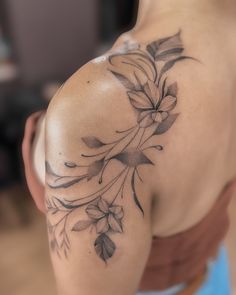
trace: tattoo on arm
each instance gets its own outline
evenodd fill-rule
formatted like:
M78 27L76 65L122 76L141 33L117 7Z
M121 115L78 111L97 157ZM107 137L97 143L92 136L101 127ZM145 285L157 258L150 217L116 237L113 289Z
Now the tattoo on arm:
M130 195L141 214L144 215L144 211L138 197L136 190L136 181L142 181L139 170L142 165L154 165L145 152L149 149L153 149L160 153L163 149L162 144L150 145L150 139L168 131L180 114L173 112L177 102L178 87L176 82L172 84L168 83L168 72L177 62L195 58L183 55L184 50L179 31L176 35L161 39L151 43L144 47L137 44L128 45L120 51L109 56L109 66L108 70L125 88L130 103L137 116L136 122L126 130L116 131L113 141L106 142L94 136L83 137L82 141L91 150L91 154L80 154L87 164L83 165L69 161L64 163L64 167L69 171L64 175L60 175L53 170L48 162L46 162L46 172L49 178L47 185L54 194L47 198L46 202L48 213L48 227L51 250L57 253L60 258L63 253L67 258L70 247L70 237L69 232L79 232L86 229L95 230L97 237L94 243L94 248L97 255L105 262L115 254L116 246L112 239L113 234L121 234L123 230L123 224L124 208L118 202L119 198ZM81 184L96 178L100 188L82 197L78 197L72 200L62 199L56 196L57 191L65 190L72 186ZM68 219L78 210L83 210L87 217L76 222L70 229ZM120 163L116 176L111 177L107 171L114 161ZM52 223L53 216L57 216L57 222Z

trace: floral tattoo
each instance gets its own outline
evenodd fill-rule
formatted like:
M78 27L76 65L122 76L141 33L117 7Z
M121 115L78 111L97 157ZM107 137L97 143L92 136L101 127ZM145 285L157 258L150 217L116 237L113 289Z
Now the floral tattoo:
M178 90L177 83L169 83L167 74L177 62L195 58L183 55L184 50L179 31L176 35L161 39L144 46L136 44L125 44L124 48L109 56L109 70L126 91L127 97L136 115L136 122L128 129L116 132L113 142L107 142L92 135L82 138L83 143L94 153L80 155L88 163L84 165L68 161L63 164L68 171L67 175L60 175L53 170L50 164L46 161L46 172L48 176L48 185L53 194L46 201L48 213L48 226L51 249L61 257L62 252L67 258L70 247L70 237L69 232L78 232L88 229L96 231L96 238L94 242L94 248L97 255L105 262L113 256L117 248L112 238L113 234L122 234L124 227L123 221L124 213L124 208L119 204L119 200L130 195L143 216L144 212L136 191L137 182L142 180L139 170L142 165L154 165L145 152L149 149L153 149L160 153L164 147L160 144L150 144L150 139L167 132L176 120L179 114L173 111L177 103L177 94ZM72 200L67 200L56 196L56 192L94 180L99 184L99 189L84 196L77 197ZM78 210L82 210L85 217L77 221L70 227L69 218ZM116 161L117 173L111 177L112 173L109 173L109 166ZM53 216L57 216L57 222L51 222Z

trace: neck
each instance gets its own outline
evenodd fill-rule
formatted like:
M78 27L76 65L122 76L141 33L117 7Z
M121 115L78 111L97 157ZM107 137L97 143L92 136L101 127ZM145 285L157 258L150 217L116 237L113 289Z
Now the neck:
M234 0L139 0L139 5L137 22L135 27L139 27L144 25L150 23L157 21L159 17L167 13L183 12L192 13L200 13L204 12L209 13L218 11L221 13L229 13L235 10L236 6Z

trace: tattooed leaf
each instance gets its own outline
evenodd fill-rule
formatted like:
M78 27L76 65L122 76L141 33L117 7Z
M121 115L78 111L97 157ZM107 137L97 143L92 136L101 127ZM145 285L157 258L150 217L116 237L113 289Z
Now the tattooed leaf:
M57 198L56 199L59 203L61 205L65 208L69 210L73 209L78 207L79 206L67 204L63 201Z
M177 82L174 82L174 83L170 85L167 89L167 94L166 92L167 97L169 95L175 97L177 96L178 89Z
M160 44L159 49L161 50L165 50L176 47L182 47L182 43L180 35L181 33L180 29L175 35L168 37Z
M144 212L142 207L138 199L135 188L135 170L132 175L131 184L132 192L135 203L142 213L144 216Z
M108 259L112 257L115 251L116 247L113 241L105 234L100 234L95 241L94 245L96 253L104 262L107 262Z
M157 60L161 53L165 51L166 52L169 50L178 48L182 48L182 43L180 37L180 32L181 34L180 30L178 33L172 36L160 39L151 43L147 46L147 50L153 57L153 58Z
M82 137L83 142L90 148L97 148L101 147L105 145L106 144L102 142L97 138L93 136L89 136L87 137Z
M160 45L169 39L171 38L169 37L165 37L167 38L162 38L149 44L148 44L146 48L150 55L155 59L156 53L158 52Z
M152 164L153 166L153 162L141 151L134 149L130 149L130 150L123 152L113 157L118 160L124 164L130 167L135 167L139 165L146 164Z
M99 174L102 169L104 165L104 159L100 159L102 160L95 161L91 164L88 166L87 179L89 180L93 177Z
M146 83L147 79L152 80L154 81L156 77L156 70L155 65L151 59L146 53L136 52L127 52L125 53L117 54L110 56L109 61L112 66L121 70L125 73L129 74L129 81L130 81L135 85L135 89L140 88L140 83L142 85ZM130 90L134 90L134 88L129 88ZM127 86L131 87L131 84Z
M165 72L166 73L169 70L174 66L176 62L182 61L182 60L191 58L192 57L185 56L181 56L175 59L173 59L165 63L166 64L162 67L159 77L159 81Z
M72 231L81 231L86 229L94 222L91 220L83 220L79 221L73 226Z
M147 61L145 57L145 56L140 55L138 56L133 53L131 55L129 54L124 55L123 58L122 64L124 64L128 66L132 66L134 70L134 72L138 78L139 82L140 81L143 79L140 80L140 73L141 75L144 74L147 79L148 77L151 81L153 76L152 67L150 63L147 67ZM143 58L144 56L144 60ZM148 62L149 64L149 61Z
M108 222L111 229L115 232L117 232L122 233L123 231L121 221L112 214L109 214L108 218Z
M155 131L154 135L157 135L165 133L173 124L177 118L179 114L172 114L168 116L167 119L166 119L161 123L159 125Z
M48 184L49 187L53 189L67 188L74 185L78 183L87 177L87 175L81 175L80 177L76 177L76 178L67 182L65 182L58 184L54 185ZM65 180L63 179L62 179L63 181Z
M133 82L132 82L127 78L123 75L117 72L111 70L111 73L122 83L124 87L130 90L134 90L135 88L135 86Z
M54 209L50 212L54 215L59 212L58 209Z
M46 161L45 164L45 170L47 174L58 177L59 175L56 174L51 167L48 161Z
M65 162L64 165L69 168L74 168L78 166L73 162Z
M171 59L176 58L179 56L180 56L184 49L182 48L173 48L171 49L170 49L160 53L160 54L156 56L156 61L166 61Z

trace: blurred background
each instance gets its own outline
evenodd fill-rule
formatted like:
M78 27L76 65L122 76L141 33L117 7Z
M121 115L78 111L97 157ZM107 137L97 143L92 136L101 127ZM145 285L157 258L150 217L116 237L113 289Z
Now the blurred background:
M35 111L46 108L49 101L60 85L85 63L96 56L100 55L108 49L120 33L124 32L133 26L136 15L137 1L127 0L31 0L0 0L0 295L27 295L56 294L48 251L45 222L44 217L37 212L32 201L25 183L21 153L21 145L25 121L28 115Z
M56 295L55 286L49 258L44 217L37 212L25 184L21 154L21 145L25 121L28 115L37 110L45 109L50 99L61 84L83 64L106 51L111 45L120 33L130 29L135 24L138 0L39 0L0 0L0 295L38 295L45 294ZM232 224L228 239L229 250L234 253L232 244L236 245L236 236L233 232L232 227L236 228L236 221L234 216L236 211L236 204L234 200L230 208Z

